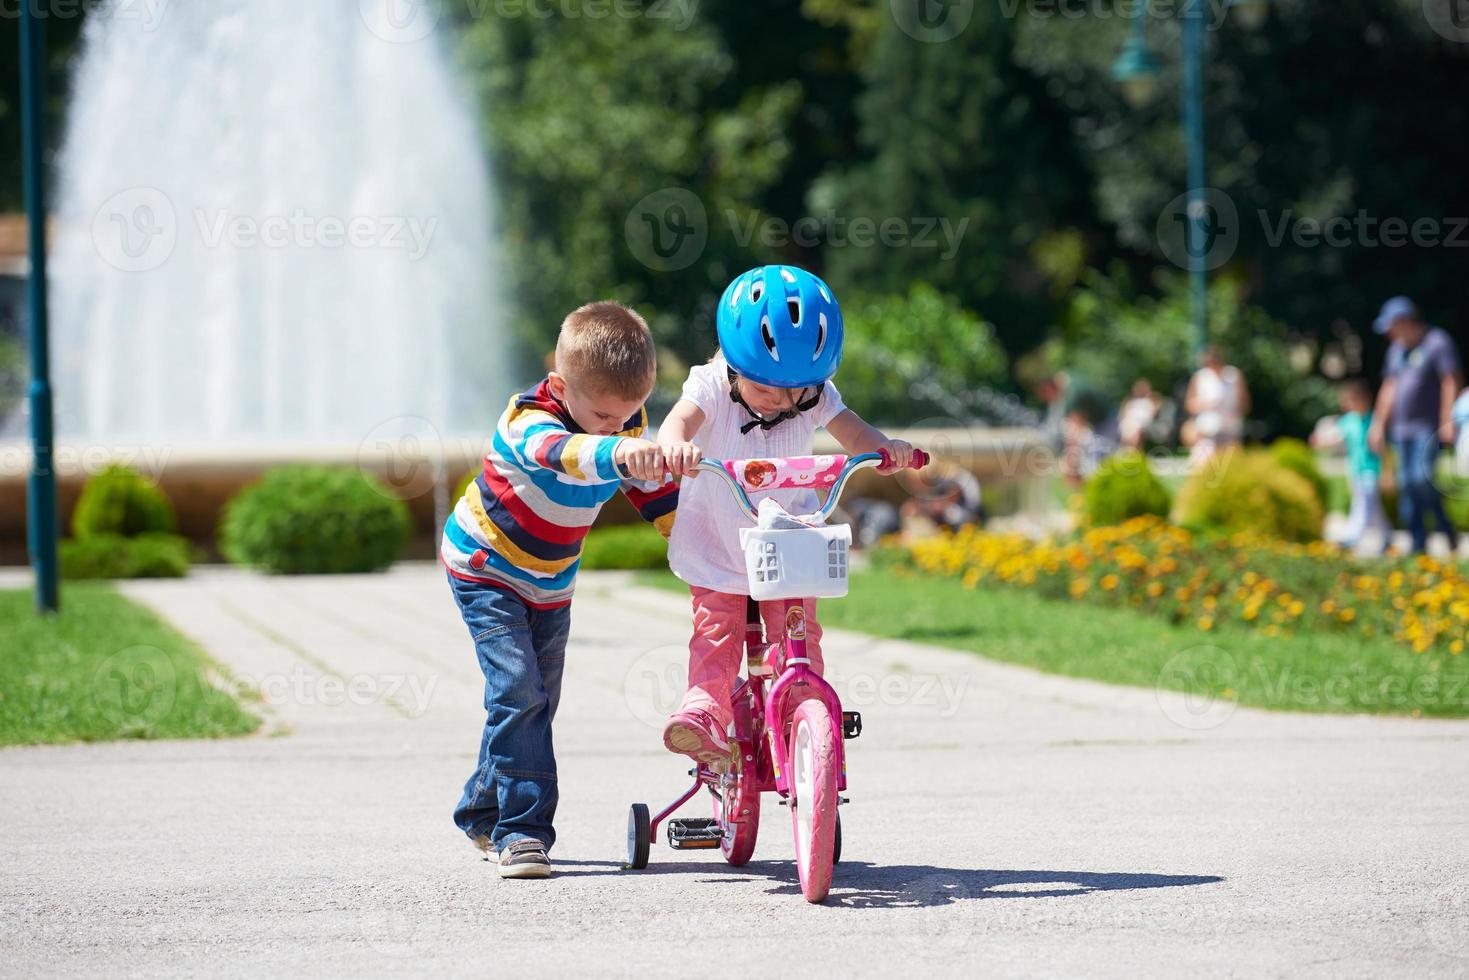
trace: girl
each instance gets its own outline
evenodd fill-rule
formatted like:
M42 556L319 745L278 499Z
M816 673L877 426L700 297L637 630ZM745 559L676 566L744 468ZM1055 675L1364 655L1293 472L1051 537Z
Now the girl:
M824 426L849 455L886 450L896 470L910 463L913 449L906 441L891 440L844 405L832 379L842 357L843 323L839 306L824 281L801 269L777 265L750 270L732 281L722 295L717 311L718 355L690 372L680 399L659 428L658 439L672 472L688 477L681 486L678 513L669 542L670 569L691 587L694 620L686 698L664 727L665 747L722 770L730 761L731 688L741 663L748 594L744 557L738 545L738 527L753 525L724 486L695 479L700 458L741 459L811 455L815 427ZM819 506L814 490L751 491L752 502L771 495L791 514L811 513ZM813 600L806 600L806 647L812 670L822 672L821 637ZM767 636L778 636L785 628L781 601L760 603Z

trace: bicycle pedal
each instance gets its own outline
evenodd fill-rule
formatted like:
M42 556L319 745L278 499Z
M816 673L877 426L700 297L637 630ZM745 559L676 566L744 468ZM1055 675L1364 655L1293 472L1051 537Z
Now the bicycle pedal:
M723 836L723 832L717 820L710 818L681 818L669 820L667 826L667 838L670 847L674 849L711 849L719 846Z
M859 737L862 731L862 720L860 712L850 711L843 711L842 716L843 739L853 739Z

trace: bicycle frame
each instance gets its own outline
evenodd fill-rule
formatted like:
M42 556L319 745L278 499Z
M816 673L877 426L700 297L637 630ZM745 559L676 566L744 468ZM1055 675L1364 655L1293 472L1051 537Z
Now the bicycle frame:
M796 702L812 696L824 702L831 718L838 765L838 791L845 791L847 784L841 701L832 686L813 670L807 656L804 598L784 599L784 631L779 642L767 642L758 614L746 627L746 677L734 689L735 735L744 777L754 777L739 789L743 792L777 792L783 799L789 796L790 763L784 727ZM695 780L684 794L650 819L650 835L656 840L660 824L696 795L702 785L723 799L733 786L733 779L699 764L691 773ZM889 462L882 453L867 453L848 458L829 485L830 493L816 515L824 522L834 510L851 476L857 471ZM758 517L757 510L733 470L735 464L706 459L699 464L700 471L719 475L752 520ZM808 485L815 490L828 486L824 481ZM742 732L742 714L748 709L749 717ZM776 677L767 691L766 684L769 677ZM805 696L790 700L805 688ZM727 818L738 823L739 813ZM781 719L773 726L770 719Z

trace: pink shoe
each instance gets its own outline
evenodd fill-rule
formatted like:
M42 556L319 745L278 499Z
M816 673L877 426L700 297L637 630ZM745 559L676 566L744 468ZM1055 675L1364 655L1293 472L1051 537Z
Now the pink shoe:
M686 709L673 714L666 724L663 735L665 747L673 752L686 755L718 772L725 772L731 764L732 748L723 729L708 712L698 709Z

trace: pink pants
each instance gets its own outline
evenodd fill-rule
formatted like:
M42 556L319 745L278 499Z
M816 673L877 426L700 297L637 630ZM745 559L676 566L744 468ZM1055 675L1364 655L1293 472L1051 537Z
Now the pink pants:
M722 726L727 728L732 720L731 696L733 684L741 668L744 654L747 596L723 593L692 586L693 634L691 638L687 693L683 702L683 709L701 709L709 713ZM806 615L806 656L811 661L810 668L819 675L824 672L820 643L822 631L815 617L816 599L807 599L804 603ZM774 642L785 635L785 600L771 600L759 603L767 641Z

